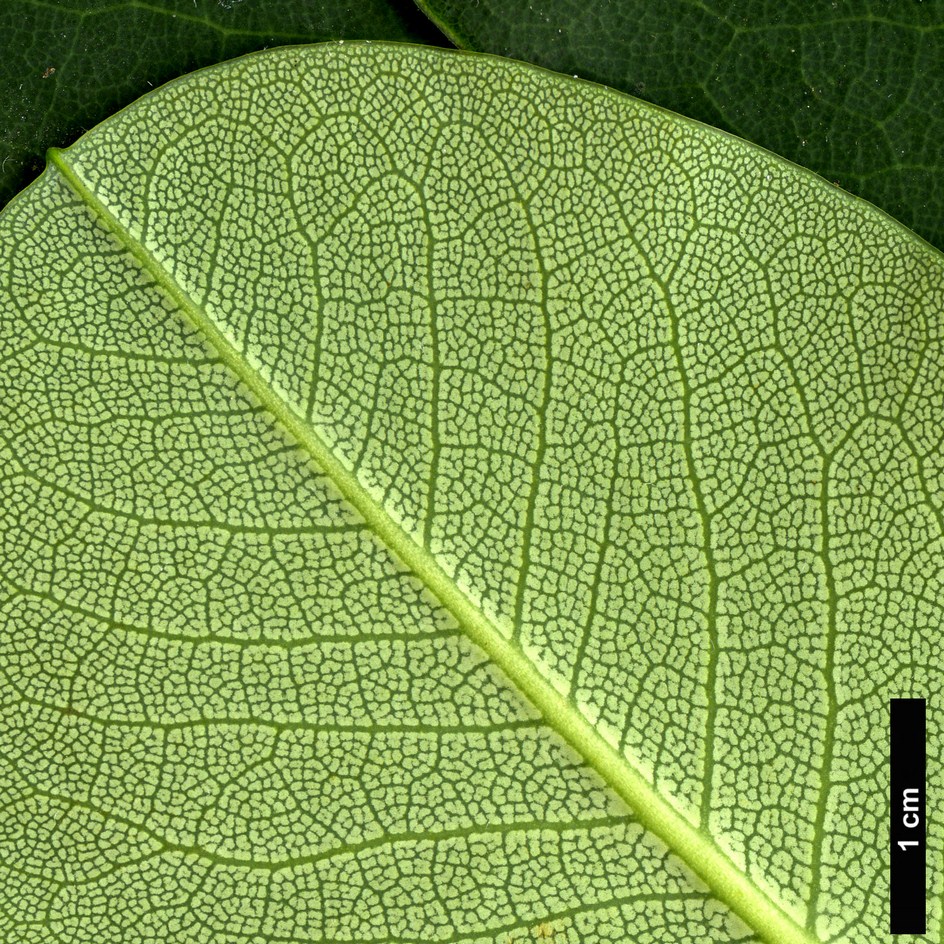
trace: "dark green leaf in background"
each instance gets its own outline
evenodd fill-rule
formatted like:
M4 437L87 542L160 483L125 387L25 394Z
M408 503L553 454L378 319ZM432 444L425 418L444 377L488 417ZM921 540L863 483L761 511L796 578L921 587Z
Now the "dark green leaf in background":
M876 2L872 0L658 0L418 0L458 45L529 61L609 85L745 137L811 169L881 207L940 248L944 246L944 109L944 0Z
M399 40L444 45L444 39L409 0L225 0L1 0L0 5L0 207L41 172L46 148L70 144L77 136L150 89L197 68L270 46L349 38Z

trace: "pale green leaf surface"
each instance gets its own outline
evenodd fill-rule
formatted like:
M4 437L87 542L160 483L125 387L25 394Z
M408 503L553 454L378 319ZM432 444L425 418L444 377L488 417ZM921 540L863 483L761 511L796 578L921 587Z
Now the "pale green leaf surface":
M72 146L0 219L2 601L0 605L0 909L6 942L261 942L610 941L619 942L874 941L886 932L886 698L941 693L933 652L942 628L944 362L942 257L876 211L764 152L621 95L502 60L407 47L346 45L268 52L195 74L143 99ZM932 940L940 940L941 837L931 834ZM932 710L930 754L941 744Z

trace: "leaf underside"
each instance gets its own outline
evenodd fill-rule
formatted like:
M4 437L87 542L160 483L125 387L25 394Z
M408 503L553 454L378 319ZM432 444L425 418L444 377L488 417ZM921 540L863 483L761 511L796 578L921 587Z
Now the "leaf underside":
M633 942L873 941L885 933L885 702L891 695L940 695L931 649L942 628L944 506L943 259L882 215L763 152L613 92L492 58L385 45L343 45L262 53L184 78L114 117L66 152L2 216L0 455L0 908L9 941L399 942L548 940ZM940 938L940 833L931 835L931 941ZM932 711L928 753L941 742Z
M944 0L905 3L843 0L827 3L755 0L532 0L418 0L458 45L523 60L605 84L751 140L816 172L877 205L939 248L944 248L944 40Z

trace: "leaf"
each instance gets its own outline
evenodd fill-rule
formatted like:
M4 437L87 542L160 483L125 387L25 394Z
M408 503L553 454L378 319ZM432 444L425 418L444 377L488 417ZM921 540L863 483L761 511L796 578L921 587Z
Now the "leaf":
M3 269L0 674L0 910L16 942L585 942L875 942L886 929L885 734L888 696L942 694L933 652L942 628L943 258L875 209L744 143L610 91L504 60L402 46L347 44L275 51L199 72L142 99L80 140L0 217ZM931 940L940 933L941 825L931 823ZM930 713L929 754L940 752L940 722Z
M944 0L927 0L921 3L875 3L865 0L804 4L770 3L753 0L699 3L692 0L585 0L579 4L567 0L417 0L439 26L460 46L510 56L611 86L754 141L878 205L939 248L944 248L944 189L939 185L944 159Z
M45 149L69 144L80 134L151 89L192 70L268 46L338 39L382 39L445 44L445 40L407 0L360 0L356 3L341 3L336 0L62 0L4 0L0 7L0 207L41 172Z

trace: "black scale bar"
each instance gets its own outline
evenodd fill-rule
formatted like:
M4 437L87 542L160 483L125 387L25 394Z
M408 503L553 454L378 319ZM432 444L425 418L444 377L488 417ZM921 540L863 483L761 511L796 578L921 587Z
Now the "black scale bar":
M890 933L895 934L926 934L926 704L923 698L893 698L890 704Z

